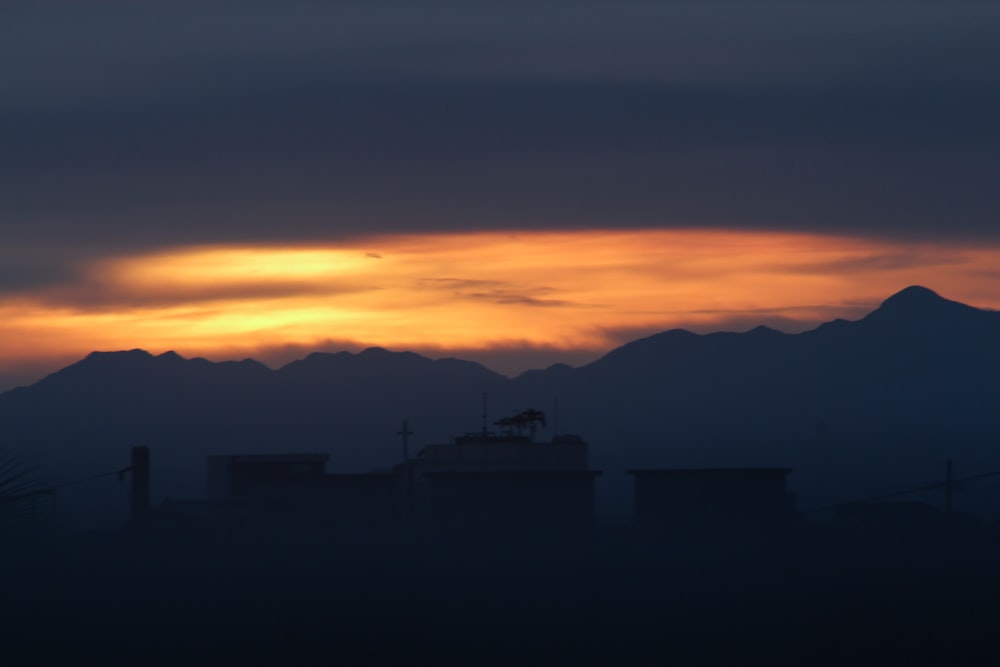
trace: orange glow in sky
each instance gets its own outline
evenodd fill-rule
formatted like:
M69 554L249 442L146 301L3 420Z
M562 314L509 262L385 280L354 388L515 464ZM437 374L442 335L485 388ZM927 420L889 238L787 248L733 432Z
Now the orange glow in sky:
M1000 307L1000 247L887 242L822 235L755 232L635 230L631 231L507 232L378 236L342 245L180 247L140 256L109 257L84 267L73 282L0 297L0 369L30 359L77 358L92 350L143 348L155 353L173 349L186 356L217 358L255 356L271 363L289 361L272 350L308 351L333 345L433 351L533 348L600 353L642 335L680 326L698 331L746 330L760 323L795 332L836 317L859 318L896 290L920 283L945 296L981 307Z

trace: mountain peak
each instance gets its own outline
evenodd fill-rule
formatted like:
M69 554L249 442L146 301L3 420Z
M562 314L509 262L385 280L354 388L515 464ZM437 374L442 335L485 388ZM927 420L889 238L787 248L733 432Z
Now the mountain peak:
M977 322L984 312L976 308L942 297L932 290L921 286L910 286L889 297L881 305L861 321L892 327L917 327L922 330L949 329L971 320Z
M117 365L135 363L152 359L153 355L144 350L136 348L137 349L114 351L94 351L89 354L77 364L97 365L104 365L113 364Z
M932 307L948 301L929 288L917 285L913 285L905 288L889 297L881 304L880 309L885 308L919 308Z
M783 332L777 330L773 328L763 325L759 325L744 333L746 334L759 337L764 336L784 336Z

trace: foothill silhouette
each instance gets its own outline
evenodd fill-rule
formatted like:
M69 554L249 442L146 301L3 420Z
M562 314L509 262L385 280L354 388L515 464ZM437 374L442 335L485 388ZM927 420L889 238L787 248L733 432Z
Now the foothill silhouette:
M958 640L974 655L991 649L987 628L998 619L1000 538L995 377L1000 369L1000 314L949 301L924 288L911 286L857 322L837 320L797 335L766 329L704 335L672 330L628 344L581 368L558 366L508 379L471 362L370 349L358 354L315 354L274 371L254 361L217 363L141 351L97 353L32 385L0 395L4 437L38 470L27 487L21 459L3 459L0 469L0 516L44 490L53 501L52 523L8 541L2 566L18 577L8 582L3 606L14 650L60 658L155 652L166 664L187 660L311 659L318 653L357 660L399 662L418 652L440 664L475 659L639 660L653 656L687 663L944 661ZM456 436L452 430L479 411L482 425ZM543 409L558 398L560 429Z

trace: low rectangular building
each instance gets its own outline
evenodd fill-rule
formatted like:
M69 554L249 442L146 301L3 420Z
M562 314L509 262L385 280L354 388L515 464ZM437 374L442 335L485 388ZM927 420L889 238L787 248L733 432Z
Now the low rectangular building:
M592 528L594 521L594 481L599 472L586 470L521 471L504 471L435 472L427 474L432 515L435 528L442 533L453 536L494 537L560 537L584 533Z
M242 455L220 455L207 457L207 496L209 501L226 501L255 495L262 486L291 482L293 483L322 477L325 473L326 464L329 458L329 454L310 453L308 454L264 454Z
M285 521L305 520L354 531L379 531L399 525L402 509L402 489L400 475L393 473L327 474L325 470L328 454L276 454L268 455L208 456L208 485L210 501L239 501L255 516L282 515Z

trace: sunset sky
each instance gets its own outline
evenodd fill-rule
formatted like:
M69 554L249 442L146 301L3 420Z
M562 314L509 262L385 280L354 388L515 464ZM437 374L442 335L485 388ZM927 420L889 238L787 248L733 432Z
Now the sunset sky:
M6 2L0 10L0 383L0 390L30 382L94 350L142 348L219 359L254 357L276 366L316 350L358 350L372 345L474 359L508 375L557 362L584 363L627 341L665 329L745 330L761 324L798 332L835 317L858 318L907 284L921 284L971 305L1000 309L1000 39L1000 4L984 2L541 2L526 3L386 2L337 3L217 1L82 2Z

